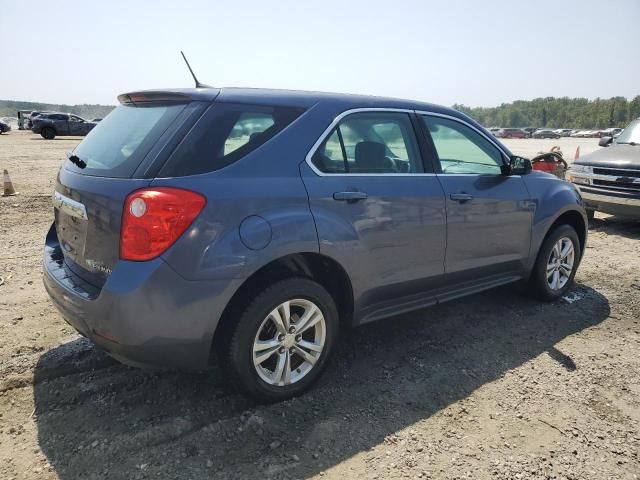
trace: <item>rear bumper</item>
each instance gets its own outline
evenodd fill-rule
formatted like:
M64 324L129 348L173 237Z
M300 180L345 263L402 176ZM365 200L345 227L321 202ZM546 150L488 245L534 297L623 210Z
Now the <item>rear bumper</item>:
M214 332L223 311L235 289L237 281L186 281L161 259L144 262L119 261L103 287L97 288L87 284L65 266L59 247L46 244L43 261L43 278L45 287L54 304L67 322L83 335L124 363L140 366L146 365L195 369L202 369L208 366Z

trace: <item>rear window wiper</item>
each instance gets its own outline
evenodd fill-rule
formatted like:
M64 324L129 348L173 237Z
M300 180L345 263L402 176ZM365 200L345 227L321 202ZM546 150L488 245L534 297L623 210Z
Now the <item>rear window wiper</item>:
M87 166L86 162L75 155L70 151L66 151L66 155L69 161L70 161L80 168L83 169Z

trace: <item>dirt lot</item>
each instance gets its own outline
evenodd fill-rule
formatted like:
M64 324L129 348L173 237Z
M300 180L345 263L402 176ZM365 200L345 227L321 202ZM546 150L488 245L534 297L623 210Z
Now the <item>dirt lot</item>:
M41 282L40 254L43 238L52 220L51 187L65 150L73 147L80 139L44 140L30 133L14 132L0 137L0 168L8 168L20 196L0 199L0 359L0 479L263 478L379 478L523 479L534 478L579 479L628 479L640 477L640 224L599 214L590 231L588 248L571 295L554 304L539 304L511 288L488 292L356 330L343 340L339 354L316 389L304 397L272 406L256 406L229 390L216 373L145 372L120 365L79 337L62 319L47 298ZM558 143L570 157L579 143L583 153L597 148L595 139L554 141L514 140L508 142L513 151L527 156Z

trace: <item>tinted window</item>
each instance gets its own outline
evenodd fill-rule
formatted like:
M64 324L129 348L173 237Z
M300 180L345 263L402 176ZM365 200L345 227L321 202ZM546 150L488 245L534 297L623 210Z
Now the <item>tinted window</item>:
M302 113L302 109L283 107L259 106L237 104L215 103L207 111L160 171L159 176L166 177L191 175L209 172L223 167L237 161L269 140L288 125Z
M223 151L224 156L228 155L239 148L245 145L267 130L274 125L274 119L271 114L263 113L246 113L242 112L232 128L231 132L225 141Z
M48 118L54 120L67 120L68 117L66 115L60 114L51 114L49 115L41 115L42 118Z
M503 157L499 150L482 135L473 129L459 122L445 118L429 116L421 116L431 136L439 158L442 173L449 174L501 174L500 167L503 163Z
M373 173L390 174L423 172L412 124L408 114L385 112L367 112L354 114L345 117L314 153L313 163L321 171L327 173Z
M78 171L89 175L119 177L127 177L131 176L153 145L176 117L184 109L186 105L166 105L151 104L144 106L122 105L116 108L95 127L76 148L73 153L87 163L86 168ZM68 162L67 168L78 169Z

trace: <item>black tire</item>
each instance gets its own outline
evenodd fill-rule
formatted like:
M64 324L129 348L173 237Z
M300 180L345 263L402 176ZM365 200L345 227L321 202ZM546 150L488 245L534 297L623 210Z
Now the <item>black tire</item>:
M291 278L271 285L258 294L244 310L236 324L229 329L230 335L228 343L221 347L221 366L236 387L250 398L260 403L272 403L288 399L303 394L318 379L332 353L338 336L339 322L336 305L330 294L320 284L305 278ZM325 320L325 344L316 361L306 375L294 383L280 386L269 384L259 375L253 359L253 345L259 330L267 316L281 303L294 299L310 300L319 308Z
M560 225L548 233L539 251L529 282L529 291L541 300L550 301L554 301L561 297L572 287L575 275L581 259L581 248L578 236L574 228L569 225ZM562 288L552 289L549 285L547 277L547 267L555 244L562 238L566 238L572 241L574 252L574 264L568 279Z
M48 140L54 139L55 137L55 130L50 127L46 127L42 130L41 135L42 137Z
M595 210L591 209L587 209L586 211L587 217L589 222L592 222L594 220L595 216Z

